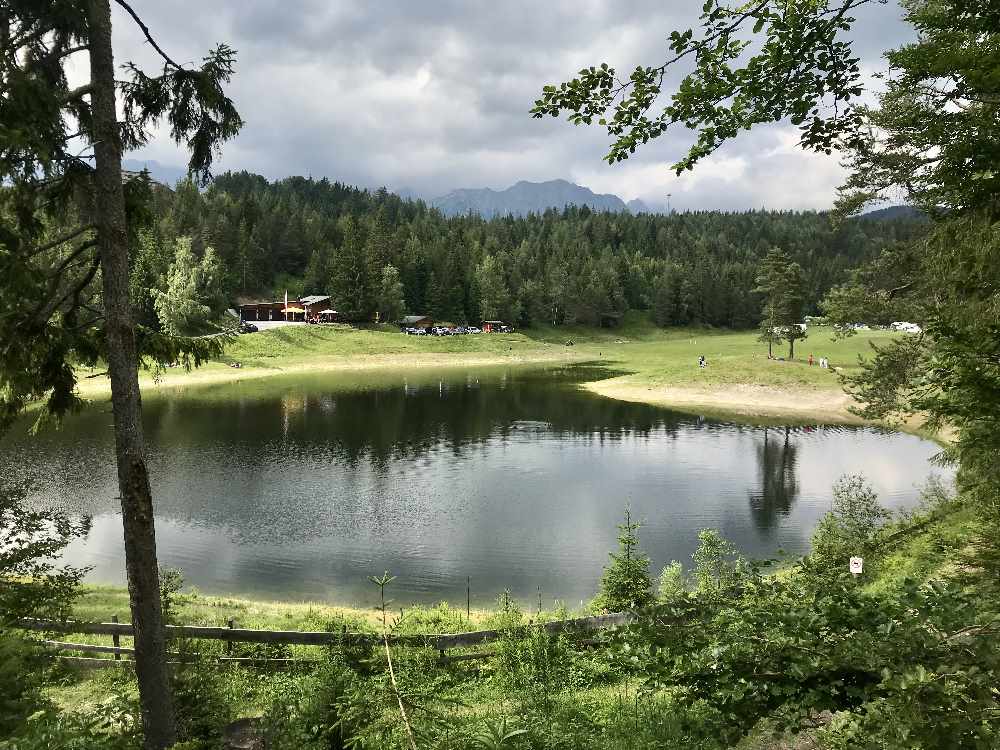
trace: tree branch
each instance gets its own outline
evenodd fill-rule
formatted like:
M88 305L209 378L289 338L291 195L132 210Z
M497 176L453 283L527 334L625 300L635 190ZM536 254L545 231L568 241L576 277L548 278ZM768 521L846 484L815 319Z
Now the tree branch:
M83 97L83 96L92 93L92 85L89 83L69 91L64 95L63 99L66 103Z
M34 317L37 322L43 322L49 319L64 301L72 297L76 297L91 283L100 267L100 255L95 255L91 262L91 266L86 274L81 277L76 284L72 285L68 290L61 295L51 300L46 304L37 308Z
M143 32L147 40L165 61L169 65L179 70L182 68L168 56L152 37L149 29L132 8L125 0L115 0L115 2L127 12L133 19Z
M86 224L75 229L68 233L63 235L48 243L39 247L30 253L30 257L34 257L65 243L70 241L87 231L95 228L93 224Z

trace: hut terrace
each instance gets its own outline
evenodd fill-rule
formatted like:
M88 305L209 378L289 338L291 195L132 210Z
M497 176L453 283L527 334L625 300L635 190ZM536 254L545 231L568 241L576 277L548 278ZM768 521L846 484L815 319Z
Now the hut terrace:
M328 319L333 311L327 309L330 297L321 295L310 295L295 301L251 301L239 304L238 308L241 319L245 321L279 321L302 322L312 319L319 319L321 313L325 313Z

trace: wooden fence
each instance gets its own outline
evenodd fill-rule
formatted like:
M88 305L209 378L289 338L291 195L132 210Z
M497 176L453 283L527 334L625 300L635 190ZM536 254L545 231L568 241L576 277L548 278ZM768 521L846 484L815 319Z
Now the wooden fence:
M166 625L167 640L186 639L220 640L230 643L237 642L319 646L330 645L373 645L383 642L380 634L347 632L346 627L340 631L278 631L236 628L231 619L228 627L184 626ZM115 622L99 623L76 621L58 621L27 618L16 621L17 627L27 630L51 633L104 635L112 637L114 646L84 644L51 640L42 641L51 650L114 654L114 659L78 657L61 657L82 664L110 665L125 656L134 656L134 650L120 645L120 637L134 637L132 624ZM425 646L438 650L443 660L456 661L485 657L489 654L465 654L445 657L446 650L487 644L500 639L507 631L494 629L452 634L389 634L389 642L398 645ZM562 620L524 626L552 633L587 633L623 626L634 622L635 616L629 612ZM242 663L271 662L286 664L308 661L295 659L262 659L228 656L217 659L223 663Z

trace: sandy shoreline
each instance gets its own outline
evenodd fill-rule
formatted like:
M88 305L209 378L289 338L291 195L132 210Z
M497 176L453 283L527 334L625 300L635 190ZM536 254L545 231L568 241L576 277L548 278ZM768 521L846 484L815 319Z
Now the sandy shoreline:
M848 410L855 402L848 394L837 390L792 389L758 385L726 385L709 388L699 387L650 385L631 382L627 376L584 384L585 389L598 395L620 400L688 410L703 410L716 414L726 414L748 417L812 419L845 424L864 424L863 420Z

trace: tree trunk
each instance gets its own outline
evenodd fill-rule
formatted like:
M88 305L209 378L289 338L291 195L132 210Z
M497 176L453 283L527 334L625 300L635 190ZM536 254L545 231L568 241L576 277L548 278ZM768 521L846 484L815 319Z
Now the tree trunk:
M795 340L794 335L789 338L789 360L794 360L794 344Z
M121 171L121 148L115 104L115 85L109 0L88 0L89 48L92 85L91 97L95 159L95 211L102 275L108 372L111 383L119 490L121 499L127 577L134 633L135 661L144 734L144 747L148 750L160 750L174 744L176 731L165 657L165 643L158 579L153 511L142 428L136 342L129 297L129 266L127 229Z

